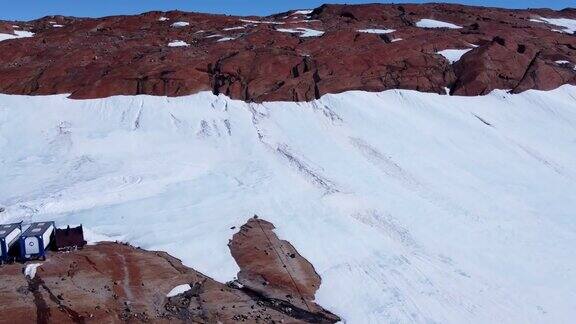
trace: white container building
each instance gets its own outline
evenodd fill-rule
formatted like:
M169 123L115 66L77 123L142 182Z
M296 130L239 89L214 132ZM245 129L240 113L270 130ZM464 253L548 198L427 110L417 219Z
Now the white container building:
M22 223L15 223L11 224L6 224L0 225L0 262L9 262L12 258L10 251L13 247L17 247L16 243L18 242L20 237L22 233Z
M55 224L51 222L42 222L32 223L23 233L20 238L20 255L22 260L35 259L45 259L45 252L48 247L54 238Z

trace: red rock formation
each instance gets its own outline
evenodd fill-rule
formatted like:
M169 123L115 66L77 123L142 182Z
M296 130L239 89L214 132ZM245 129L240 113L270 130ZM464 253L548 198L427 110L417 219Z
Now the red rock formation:
M321 279L309 262L299 254L289 242L279 239L273 231L275 225L255 217L249 220L233 238L229 245L232 254L241 269L238 275L238 282L246 288L273 299L284 301L313 313L326 313L323 309L313 302L315 293L320 287ZM336 316L331 318L336 320Z
M0 33L9 34L13 34L13 28L11 24L3 22L0 22Z
M72 252L51 253L38 269L34 278L26 278L22 272L25 265L17 264L0 266L0 309L2 313L0 323L74 323L95 322L108 323L135 322L171 323L175 322L192 323L235 323L239 322L262 323L333 323L339 321L338 317L311 302L320 282L311 265L298 255L292 266L299 264L304 267L298 282L306 302L277 295L291 290L284 280L285 270L271 267L263 268L263 275L270 276L272 283L282 283L274 286L273 291L269 292L265 289L252 290L247 287L239 287L237 283L222 284L194 270L182 265L180 261L162 252L149 252L126 245L114 243L102 243ZM261 245L261 233L243 233L240 239L235 235L232 245ZM240 253L239 264L243 273L259 273L253 266L257 259L252 262L246 259L247 253ZM172 297L167 297L168 292L181 284L190 284L190 290ZM273 241L284 246L291 253L298 254L287 242ZM267 231L274 227L270 223L262 222Z
M35 37L0 42L0 92L31 95L69 93L74 98L88 98L142 94L178 96L204 91L211 91L247 101L282 100L302 101L317 98L323 94L354 90L378 91L397 88L443 93L447 87L453 95L483 95L494 89L510 89L516 92L532 89L550 90L563 84L576 84L576 72L573 67L554 63L560 59L576 63L576 36L552 31L560 27L529 20L540 17L576 19L576 10L512 10L443 4L407 5L324 5L314 10L310 17L285 13L268 17L239 17L177 12L151 12L136 16L121 16L92 19L65 17L48 17L26 23L8 22L4 26L18 25L36 33ZM478 46L453 65L436 52L446 49L470 48L472 43ZM449 22L464 27L459 29L416 28L415 23L424 18ZM277 29L309 28L326 32L321 37L303 37L298 33L285 33ZM378 35L357 32L366 28L395 29L395 33ZM168 48L168 42L182 40L191 46ZM176 21L189 22L187 27L170 27ZM257 21L264 20L272 23L250 23L239 19ZM217 41L224 37L235 38L227 41Z

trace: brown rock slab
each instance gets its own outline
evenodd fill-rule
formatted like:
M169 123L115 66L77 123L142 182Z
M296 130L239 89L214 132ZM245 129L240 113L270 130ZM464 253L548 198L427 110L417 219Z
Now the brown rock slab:
M232 254L241 269L238 275L238 282L248 289L254 291L267 297L288 302L310 312L325 312L322 308L314 303L314 296L321 283L321 279L310 262L303 258L290 243L284 240L280 240L274 232L274 225L264 220L255 217L249 220L233 237L229 245Z
M23 271L26 265L14 264L0 266L0 310L3 314L0 318L0 323L84 323L95 322L110 323L139 322L168 323L235 323L239 322L260 323L334 323L340 319L336 316L309 302L320 283L320 278L314 273L307 279L299 282L306 301L269 298L284 289L282 285L276 285L273 291L269 293L265 290L252 290L234 283L222 284L186 266L177 259L165 253L147 251L124 244L114 243L100 243L80 250L50 253L47 259L37 270L36 276L32 279L24 276ZM173 297L166 296L175 286L189 284L192 289ZM276 281L284 283L280 274L272 278ZM308 263L304 266L307 274L313 267ZM257 234L253 239L260 240ZM315 284L307 288L306 284ZM307 278L302 272L302 279ZM241 241L246 243L246 237Z

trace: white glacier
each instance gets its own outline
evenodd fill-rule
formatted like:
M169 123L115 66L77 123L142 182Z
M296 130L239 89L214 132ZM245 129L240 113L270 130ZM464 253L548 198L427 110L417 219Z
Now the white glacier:
M576 316L576 248L576 86L564 86L551 92L529 91L515 96L499 90L482 97L457 97L398 90L375 93L357 91L328 95L309 103L246 103L206 93L183 97L122 96L90 100L72 100L63 95L35 97L0 95L0 205L7 209L0 216L0 222L54 220L60 225L83 223L92 238L119 237L144 248L167 251L195 269L223 282L232 280L239 270L226 245L238 226L255 214L274 223L281 238L289 240L314 266L323 279L316 301L350 323L554 323L568 322Z

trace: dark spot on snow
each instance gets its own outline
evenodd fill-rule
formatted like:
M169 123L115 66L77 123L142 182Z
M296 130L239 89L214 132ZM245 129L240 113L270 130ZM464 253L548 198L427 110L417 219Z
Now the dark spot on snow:
M473 114L476 118L486 125L491 127L495 127L493 125L484 119L474 114Z

